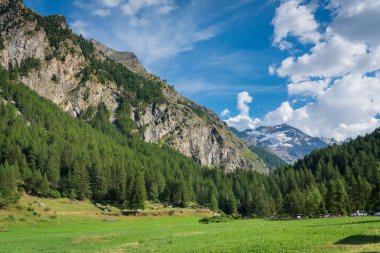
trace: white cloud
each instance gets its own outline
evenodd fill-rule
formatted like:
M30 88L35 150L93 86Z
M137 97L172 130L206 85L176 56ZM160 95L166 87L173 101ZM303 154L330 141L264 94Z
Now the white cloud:
M122 0L98 0L100 3L108 7L115 7L119 6L119 5L121 1Z
M237 97L237 108L239 111L239 115L230 118L224 121L226 122L228 126L233 127L240 131L243 131L247 129L255 129L257 125L261 121L257 118L251 118L249 115L250 108L248 104L252 103L253 99L249 94L248 92L244 91L240 93L239 93Z
M73 31L84 36L87 36L88 34L86 30L88 26L89 25L85 22L81 20L77 20L72 23L71 22L71 27Z
M245 91L240 93L239 93L237 97L237 108L239 111L241 115L249 115L249 113L250 107L247 105L251 103L252 103L253 99L249 94L249 93Z
M157 8L158 12L162 14L167 14L172 11L176 8L175 4L172 1L168 0L129 0L127 3L122 6L122 9L125 14L129 16L134 16L138 14L141 10L145 8L149 8L153 7Z
M281 106L274 111L267 114L263 120L263 124L273 125L274 124L287 123L296 127L314 136L334 137L338 140L344 140L350 137L354 137L360 134L364 134L372 131L380 125L380 121L376 117L377 113L380 112L380 97L377 95L380 94L380 78L376 76L372 77L362 76L358 74L350 74L341 79L336 80L331 87L317 97L316 102L310 102L303 107L297 109L293 109L288 102L284 102Z
M174 20L162 20L155 22L145 19L141 19L139 20L135 20L129 30L125 32L116 32L120 30L120 27L115 27L115 36L121 41L127 49L134 52L143 59L144 63L148 65L159 60L176 56L180 53L193 50L196 44L214 37L217 33L217 27L209 27L202 29L197 26L196 21L191 21L182 23L180 22L172 23Z
M247 129L255 129L260 122L261 121L257 118L251 118L250 116L246 115L237 115L237 116L230 118L226 120L225 121L229 127L233 127L237 129L239 131L243 131Z
M325 79L321 80L311 81L306 81L298 83L292 83L288 84L288 91L289 95L294 95L311 96L315 96L323 94L325 90L329 85L330 81L330 79Z
M103 17L109 16L111 12L111 10L107 9L96 9L93 13L94 16L98 16Z
M226 108L227 109L225 109L219 114L223 117L225 117L229 115L230 114L230 110Z
M293 82L297 82L309 80L311 78L329 78L338 77L353 72L362 67L362 64L370 54L366 45L361 43L353 43L337 35L333 35L331 38L316 45L307 53L299 57L289 57L285 59L277 70L277 72L281 77L285 77L289 76Z
M291 48L291 44L285 40L289 35L297 37L302 43L317 43L321 37L320 33L318 31L318 24L314 18L313 13L315 11L315 7L312 5L302 5L302 0L290 0L282 3L276 10L276 15L272 22L274 26L274 38L273 43L279 45L281 49L287 49Z
M380 1L376 0L363 0L359 1L353 0L331 0L329 6L334 12L335 16L331 26L338 34L350 40L358 42L367 43L372 46L380 45L380 33L378 32L378 26L380 22Z
M294 96L314 97L312 101L299 108L294 108L287 102L282 103L280 107L266 115L262 123L270 125L283 123L287 123L301 129L310 135L332 137L341 140L370 132L380 125L380 121L376 117L380 111L380 78L377 72L380 68L380 36L377 31L380 20L380 2L369 0L358 1L350 0L331 0L327 8L333 11L332 21L323 33L321 33L317 40L309 40L315 44L301 56L290 56L283 60L280 66L274 72L280 76L288 78L288 94ZM280 43L284 41L289 34L298 37L301 43L305 43L304 34L316 32L319 25L311 25L315 19L312 15L313 9L307 10L307 6L300 12L301 2L290 0L281 4L276 13L276 17L273 22L275 26L275 36L274 43L281 47ZM309 23L306 30L287 27L289 18L295 25L304 22ZM303 15L293 15L297 12ZM288 10L283 12L278 10Z
M276 66L277 65L273 64L269 66L268 69L268 74L272 76L273 75L274 75L276 70Z

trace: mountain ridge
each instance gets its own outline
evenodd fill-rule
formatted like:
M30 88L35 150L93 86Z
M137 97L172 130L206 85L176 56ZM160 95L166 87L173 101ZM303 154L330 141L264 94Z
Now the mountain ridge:
M14 79L20 81L39 94L49 99L76 118L91 119L102 103L110 112L110 119L120 131L128 135L139 136L148 142L170 146L203 165L223 167L227 172L239 168L253 169L267 173L268 169L259 157L248 149L247 145L232 134L224 122L212 111L180 95L169 85L158 77L148 73L133 53L115 51L93 40L89 41L73 33L63 16L57 15L43 17L23 5L21 1L1 0L0 5L0 26L2 46L0 52L0 65L11 72Z
M254 146L262 148L276 155L288 163L293 163L302 158L306 155L311 153L313 150L323 148L335 144L340 144L335 139L331 138L313 137L292 126L285 124L273 126L261 126L253 130L248 129L241 132L233 128L233 132L238 132L238 137L245 141L248 146Z

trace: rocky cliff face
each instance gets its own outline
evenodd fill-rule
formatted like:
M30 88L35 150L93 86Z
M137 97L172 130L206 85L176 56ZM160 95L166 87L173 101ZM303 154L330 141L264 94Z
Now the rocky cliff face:
M66 111L70 112L74 116L78 116L81 111L85 110L90 106L95 106L101 102L103 102L112 110L116 109L117 105L115 97L113 94L117 93L116 86L111 83L105 86L95 81L88 81L81 83L80 78L80 73L87 64L79 46L69 38L62 42L60 48L53 48L49 41L47 32L35 18L40 16L31 10L24 7L19 1L13 0L2 0L0 3L0 12L1 36L3 48L0 52L0 64L7 69L17 67L29 59L35 59L39 61L39 67L24 75L19 75L19 80L41 95L48 98L60 106ZM55 22L59 25L56 29L70 32L64 17L60 16L56 16L51 18L48 22Z
M112 81L101 81L99 76L94 72L87 73L88 78L83 79L84 73L90 62L79 42L83 39L72 33L63 16L56 16L42 17L26 7L18 0L0 0L0 29L1 33L0 54L0 65L9 70L18 70L16 78L41 95L51 100L76 118L91 107L96 108L99 103L104 103L109 110L113 112L113 119L117 118L118 101L121 93L126 92ZM118 52L107 47L96 41L92 41L95 51L95 58L99 60L110 59L122 64L130 70L156 83L157 89L161 89L166 102L159 104L148 104L144 106L136 106L131 109L131 119L135 121L143 137L147 141L162 144L167 144L204 165L213 166L222 166L226 171L231 171L237 168L247 168L265 172L267 168L258 156L251 152L244 143L233 135L225 124L211 111L179 95L174 89L158 78L146 72L144 68L133 53Z

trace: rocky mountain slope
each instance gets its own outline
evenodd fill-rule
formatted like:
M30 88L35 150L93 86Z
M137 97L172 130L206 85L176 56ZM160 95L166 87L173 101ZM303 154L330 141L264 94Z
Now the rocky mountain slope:
M285 124L276 126L263 126L259 127L254 130L246 130L242 132L235 131L238 137L245 141L250 147L251 145L262 148L276 155L288 163L293 163L302 158L306 155L311 153L313 150L323 148L338 142L333 139L329 139L309 136L298 129Z
M12 78L20 81L39 94L51 100L73 116L87 120L94 116L99 106L104 105L110 113L110 119L121 132L140 136L146 141L169 146L192 158L201 164L211 166L220 166L229 172L237 168L247 168L264 172L268 169L259 157L248 149L246 144L234 135L215 113L181 96L169 85L157 77L148 73L133 53L115 51L95 41L89 41L73 33L67 24L64 17L58 15L43 17L24 6L20 0L0 0L0 65L12 73Z

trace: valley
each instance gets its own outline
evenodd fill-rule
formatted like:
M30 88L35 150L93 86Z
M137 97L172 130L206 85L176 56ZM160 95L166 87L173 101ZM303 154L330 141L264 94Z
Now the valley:
M378 71L376 58L360 59L358 66L370 62L371 68L361 75L340 71L330 76L291 69L292 65L313 63L313 54L333 41L342 42L333 35L335 27L326 26L323 36L312 21L319 3L292 0L278 1L253 9L270 8L276 16L299 12L312 23L311 30L294 31L280 26L283 35L278 35L278 19L264 21L274 27L273 43L249 53L240 41L231 44L240 45L236 52L215 54L210 50L191 54L212 41L223 29L217 26L196 32L193 28L198 25L192 15L176 16L175 21L155 26L148 35L144 31L150 24L150 19L163 19L172 12L206 8L209 4L219 11L240 11L235 17L251 19L252 13L241 15L244 5L257 4L261 1L237 1L236 6L229 6L235 1L209 1L204 5L197 2L125 0L70 1L66 7L48 0L0 0L0 253L69 252L87 253L148 252L380 252L380 135L379 100L376 92ZM280 64L257 62L260 67L248 66L253 59L265 60L273 54L271 50L280 50L275 61L288 49L291 55ZM112 38L92 39L88 34L101 30L107 34L121 27L125 30ZM335 97L338 93L348 97L350 92L367 97L352 108L353 101L341 101ZM365 92L341 87L343 78L363 86L371 84ZM149 71L154 65L158 71L166 69L170 80L177 71L175 85ZM359 52L353 58L374 52L368 43L345 51ZM187 33L163 36L168 28L185 26ZM328 12L333 20L341 5L319 6ZM161 47L168 38L183 45L170 50ZM232 39L259 38L239 29L239 36L226 36ZM107 20L120 18L114 12L126 19L118 25L111 25ZM286 41L287 36L298 36L301 47L292 47L297 40ZM212 101L210 108L196 102L206 98ZM68 16L52 14L52 6L58 8ZM231 108L231 99L238 92L235 112ZM310 48L310 55L293 56ZM34 6L47 16L40 14L27 6ZM183 58L181 64L174 61L180 54ZM274 108L285 97L289 100ZM127 46L138 51L123 51ZM183 77L192 77L188 85ZM248 91L255 91L255 101ZM214 43L211 49L222 50ZM226 21L223 26L237 25ZM76 18L87 16L87 22ZM139 42L132 44L126 42L135 39ZM249 109L260 115L257 119ZM289 93L284 96L285 86Z

